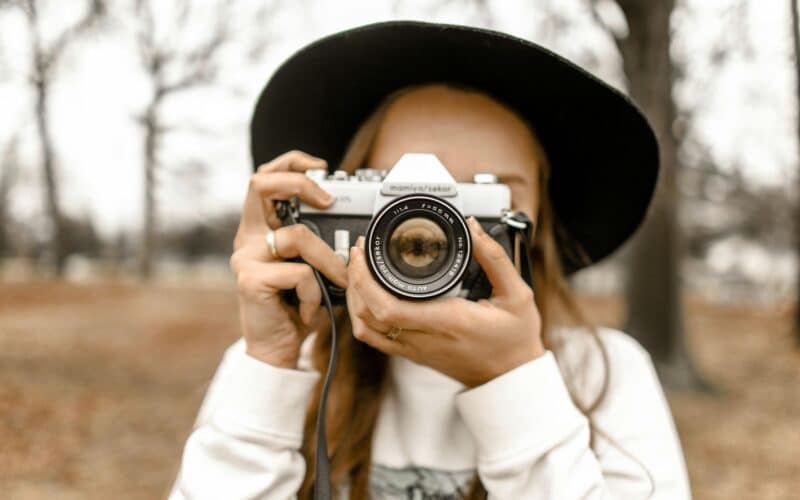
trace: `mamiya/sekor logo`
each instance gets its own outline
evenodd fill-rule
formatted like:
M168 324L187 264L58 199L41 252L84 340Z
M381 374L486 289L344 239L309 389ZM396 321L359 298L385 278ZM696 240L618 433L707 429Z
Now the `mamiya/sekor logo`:
M381 188L381 192L385 195L401 195L415 193L431 194L444 197L447 196L455 196L457 192L455 184L445 183L432 184L418 183L384 183Z

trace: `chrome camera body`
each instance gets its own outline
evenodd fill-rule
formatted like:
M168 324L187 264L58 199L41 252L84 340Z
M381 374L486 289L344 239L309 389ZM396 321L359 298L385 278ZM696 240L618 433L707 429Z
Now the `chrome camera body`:
M424 153L406 153L388 172L374 169L359 169L352 175L340 170L330 174L324 169L308 170L307 174L336 199L328 209L318 209L295 200L278 203L278 214L284 225L295 222L305 224L343 258L348 259L350 247L360 235L364 235L367 264L375 279L390 292L402 298L418 300L447 295L461 296L474 300L489 297L492 289L479 266L472 258L472 242L465 218L473 215L486 231L502 245L509 256L513 256L513 237L508 225L511 198L508 186L498 183L495 175L487 173L476 174L471 183L457 183L435 155ZM324 278L332 303L344 304L344 290ZM287 297L292 303L297 297Z

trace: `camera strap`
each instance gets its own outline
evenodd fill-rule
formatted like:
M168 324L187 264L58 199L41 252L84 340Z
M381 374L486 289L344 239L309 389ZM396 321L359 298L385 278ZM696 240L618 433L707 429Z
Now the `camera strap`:
M314 500L332 500L330 461L328 453L326 430L325 426L327 402L330 385L334 376L337 362L337 334L335 316L329 293L320 272L312 266L313 273L320 288L323 302L329 315L331 332L331 348L328 366L320 397L316 426L315 475L313 490ZM281 219L286 219L293 225L298 223L297 218L296 199L294 199L294 206L288 201L280 200L275 203L276 212Z
M329 295L320 273L314 268L314 274L322 292L323 299L330 318L331 332L331 348L329 361L320 399L316 426L317 444L316 442L314 500L331 500L330 460L328 455L327 446L326 428L325 424L328 393L330 385L334 375L337 359L337 338L335 316Z
M532 269L533 257L531 245L531 239L533 227L531 219L524 212L519 212L505 211L500 219L500 223L505 226L511 240L513 249L512 256L515 266L523 279L531 288L533 288L532 277Z

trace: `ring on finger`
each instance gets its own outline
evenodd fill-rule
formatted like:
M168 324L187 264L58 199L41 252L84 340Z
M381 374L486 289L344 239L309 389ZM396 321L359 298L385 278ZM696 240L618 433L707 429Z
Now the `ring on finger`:
M393 327L385 334L387 338L394 341L398 339L404 329L397 327Z
M273 258L280 259L281 257L278 252L277 248L276 235L276 231L272 230L268 230L265 237L266 241L266 244L270 251Z

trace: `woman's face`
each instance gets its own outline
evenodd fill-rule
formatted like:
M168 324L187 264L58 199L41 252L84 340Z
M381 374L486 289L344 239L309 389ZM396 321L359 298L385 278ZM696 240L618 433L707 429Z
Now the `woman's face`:
M498 176L500 182L509 185L512 197L512 209L524 212L536 221L538 205L538 158L535 147L536 139L531 129L512 111L486 94L455 89L439 84L431 84L402 95L388 107L377 134L367 165L374 168L389 169L407 152L434 153L458 182L471 182L475 173L489 172Z

